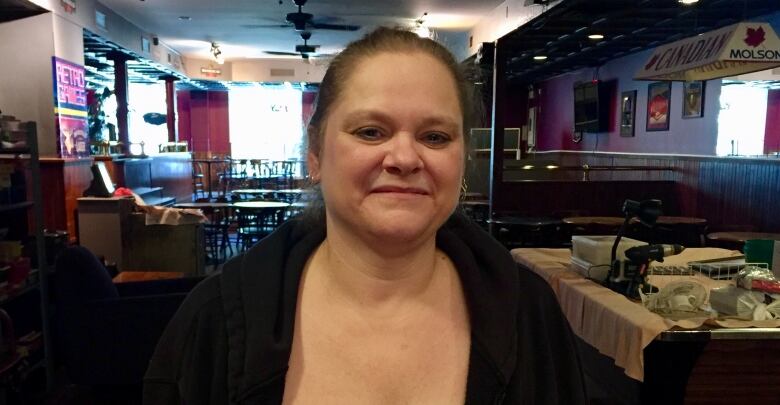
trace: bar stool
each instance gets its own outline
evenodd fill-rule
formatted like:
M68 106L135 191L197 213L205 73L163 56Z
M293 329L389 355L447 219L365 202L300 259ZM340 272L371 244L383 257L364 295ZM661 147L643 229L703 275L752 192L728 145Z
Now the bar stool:
M206 191L204 183L204 175L202 167L200 162L192 162L192 177L193 193L192 199L195 200L206 197Z

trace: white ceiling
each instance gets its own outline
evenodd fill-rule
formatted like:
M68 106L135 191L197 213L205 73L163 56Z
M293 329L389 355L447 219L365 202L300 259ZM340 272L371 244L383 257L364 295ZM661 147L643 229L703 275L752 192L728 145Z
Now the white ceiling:
M256 27L264 25L285 24L285 14L298 10L291 0L99 0L105 5L146 31L156 34L166 44L186 56L206 59L210 57L209 51L211 42L219 43L226 61L239 60L245 58L267 58L263 51L294 52L295 45L304 43L292 27ZM331 24L345 24L362 26L360 30L353 32L326 30L311 30L313 34L308 44L321 45L318 53L334 53L376 26L411 26L427 11L426 25L435 31L467 31L504 1L501 0L309 0L302 11L313 14L315 20L323 20ZM186 21L180 20L179 16L188 16L192 20Z

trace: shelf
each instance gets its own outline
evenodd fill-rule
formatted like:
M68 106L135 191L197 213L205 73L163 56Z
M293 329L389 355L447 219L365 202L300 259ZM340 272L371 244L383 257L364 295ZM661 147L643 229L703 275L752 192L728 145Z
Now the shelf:
M0 155L14 155L31 154L31 150L28 146L24 148L0 148Z
M39 287L38 281L33 283L29 284L24 287L20 289L16 289L12 290L7 287L0 289L0 305L4 305L25 294L30 291Z
M27 208L32 206L34 202L28 201L23 201L23 202L8 204L0 204L0 213L8 211L18 210Z

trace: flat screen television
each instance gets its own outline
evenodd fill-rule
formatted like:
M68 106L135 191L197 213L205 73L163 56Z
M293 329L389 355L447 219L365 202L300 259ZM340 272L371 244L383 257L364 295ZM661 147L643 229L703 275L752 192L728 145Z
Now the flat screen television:
M594 82L575 83L573 91L574 95L574 128L575 132L585 132L589 133L604 132L609 131L610 89L607 83L598 81Z

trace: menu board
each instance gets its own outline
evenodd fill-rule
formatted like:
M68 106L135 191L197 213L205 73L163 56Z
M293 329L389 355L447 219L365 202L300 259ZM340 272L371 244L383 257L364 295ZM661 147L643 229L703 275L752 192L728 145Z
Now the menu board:
M84 67L56 57L52 57L54 93L54 108L58 140L57 144L59 157L68 158L88 157L89 153L87 133L88 129L87 112L87 95L85 85L85 71Z

